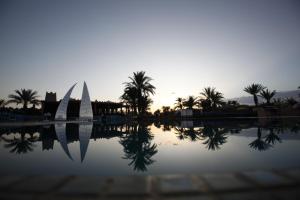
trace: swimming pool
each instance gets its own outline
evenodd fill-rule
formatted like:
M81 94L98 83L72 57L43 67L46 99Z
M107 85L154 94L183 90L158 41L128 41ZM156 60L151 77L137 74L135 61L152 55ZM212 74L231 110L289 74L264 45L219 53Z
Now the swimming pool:
M298 154L300 150L300 118L284 119L276 119L271 120L263 119L243 119L188 121L180 121L164 123L160 122L150 123L136 123L116 125L67 123L61 123L33 126L0 126L0 157L1 161L0 170L1 175L99 175L103 176L136 175L181 174L229 172L262 169L280 169L300 167L300 158Z

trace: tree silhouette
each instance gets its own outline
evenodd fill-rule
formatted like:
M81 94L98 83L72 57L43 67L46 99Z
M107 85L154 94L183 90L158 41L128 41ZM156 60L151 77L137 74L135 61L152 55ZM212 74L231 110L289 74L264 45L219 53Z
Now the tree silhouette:
M34 91L30 89L23 89L19 90L15 90L15 93L17 94L10 94L8 97L11 99L6 103L16 103L17 105L19 104L23 104L23 109L27 109L29 103L33 104L34 106L38 104L39 100L36 98L38 98L37 91Z
M257 94L261 92L265 87L263 85L259 84L256 84L254 83L244 88L244 91L252 95L253 95L254 102L257 107L258 104L258 99Z
M266 100L268 105L270 104L271 99L275 96L276 92L275 90L271 91L267 90L269 89L265 89L260 92L260 96Z
M183 98L179 97L176 99L176 101L174 109L181 109L179 110L183 109L184 105L183 104L185 100Z
M138 71L140 72L135 72L133 73L133 77L129 77L130 81L131 82L126 82L125 85L124 93L121 97L121 98L129 103L134 107L135 104L140 115L146 112L146 110L152 102L150 99L150 94L154 95L155 94L155 90L156 88L149 82L153 79L147 76L146 76L144 71ZM130 91L130 95L128 94Z
M4 99L0 99L0 108L5 106L7 103Z
M205 110L209 110L211 108L217 109L216 108L224 103L222 100L224 98L222 93L217 91L216 90L214 87L207 87L203 89L203 92L199 93L204 96L205 100L201 99L200 102L202 106Z
M170 106L162 106L162 112L165 114L169 112L170 112Z
M196 98L193 96L189 96L183 103L184 106L189 109L193 109L193 107L197 105L197 98Z
M136 116L137 114L137 89L134 87L126 87L123 94L120 98L124 103L130 106Z

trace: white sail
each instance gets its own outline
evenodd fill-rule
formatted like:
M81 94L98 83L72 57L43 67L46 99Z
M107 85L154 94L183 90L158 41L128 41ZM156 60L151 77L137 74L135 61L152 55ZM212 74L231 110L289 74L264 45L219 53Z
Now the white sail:
M64 151L71 160L73 160L73 159L69 151L67 143L66 130L66 124L64 123L56 123L55 126L55 130L57 138Z
M82 95L80 107L79 118L79 120L84 121L92 121L93 119L93 114L92 107L90 99L89 94L86 83L84 82L83 90Z
M63 99L61 101L59 105L55 116L55 120L66 120L67 118L67 110L68 104L70 97L71 94L74 87L75 87L76 83L69 89L69 90L65 95Z
M82 163L84 159L88 148L89 141L91 136L93 125L92 123L87 123L89 124L79 124L79 135L80 149L81 157L81 161Z

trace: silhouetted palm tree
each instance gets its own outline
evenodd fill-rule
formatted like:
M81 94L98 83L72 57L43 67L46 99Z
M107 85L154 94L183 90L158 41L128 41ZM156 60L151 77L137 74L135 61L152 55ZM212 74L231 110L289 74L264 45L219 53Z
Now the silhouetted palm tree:
M8 143L3 146L6 148L11 149L10 151L11 153L24 154L33 151L34 146L35 148L34 142L39 138L35 137L25 138L25 133L21 133L20 132L21 136L20 138L15 137L11 139L1 138Z
M271 99L275 96L276 92L275 90L271 91L267 90L269 89L265 89L260 92L260 96L266 100L268 105L269 104L270 104Z
M263 85L259 84L256 84L254 83L244 88L244 91L252 95L253 95L254 102L256 106L258 105L258 101L257 94L261 92L265 87Z
M140 72L135 72L133 73L133 77L129 77L129 80L130 78L131 82L126 82L125 85L125 90L124 92L129 89L135 88L136 92L137 104L138 111L140 115L141 114L145 112L145 110L143 110L143 98L147 97L149 100L149 96L150 94L154 95L155 94L155 90L156 88L149 82L153 79L147 76L146 76L144 71L138 71Z
M224 102L221 100L224 98L222 93L218 92L215 92L214 95L213 94L211 101L212 99L212 104L213 108L217 108L216 107L223 104Z
M215 92L215 88L211 87L207 87L202 90L204 91L199 94L203 95L206 99L210 99L210 101Z
M211 111L212 107L212 101L208 99L200 99L199 102L199 107L202 107L203 111Z
M272 146L271 145L262 140L261 135L261 129L262 128L258 127L257 132L257 139L256 139L248 145L250 146L250 147L255 149L259 151L263 151L268 149Z
M149 110L151 105L153 102L153 100L148 96L142 96L141 103L141 109L144 113L145 112Z
M170 112L170 106L162 106L162 111L163 113L167 113Z
M275 105L279 105L279 106L283 104L284 103L282 99L280 98L273 98L273 102Z
M37 91L34 91L30 89L22 89L20 90L15 90L15 93L17 94L10 94L8 97L11 99L7 101L9 102L7 103L16 103L17 105L19 104L23 104L23 109L24 109L28 108L28 104L33 103L35 105L36 105L38 101L37 97L38 99Z
M201 106L203 107L210 107L217 108L217 106L222 105L223 101L221 100L224 98L222 93L217 91L216 90L214 87L208 87L203 89L203 92L199 93L205 97L205 100L200 100L201 104L206 104Z
M5 106L7 103L4 99L0 99L0 108Z
M197 98L196 98L193 96L189 96L183 103L184 106L189 109L193 109L193 107L197 105Z
M37 105L38 107L41 103L41 101L36 99L32 100L30 103L32 104L32 108L36 108Z
M185 100L183 98L179 97L176 99L176 101L174 109L181 109L179 110L183 109L184 105L183 104Z
M136 88L132 87L126 87L123 94L120 98L124 103L130 106L133 110L135 115L137 114L137 92Z
M288 97L290 98L286 98L285 101L287 104L292 106L298 103L293 97Z
M154 113L153 113L155 117L159 117L161 114L160 110L158 108L155 112L154 110ZM155 123L154 125L156 126Z

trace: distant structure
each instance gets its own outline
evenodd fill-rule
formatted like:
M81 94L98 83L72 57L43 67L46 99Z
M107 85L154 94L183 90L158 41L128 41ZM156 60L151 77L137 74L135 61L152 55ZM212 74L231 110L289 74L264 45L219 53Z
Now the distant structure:
M50 92L46 92L45 101L48 102L56 102L57 101L56 94L57 93Z
M99 118L103 116L117 116L115 115L122 116L128 114L130 114L129 107L129 106L121 102L101 101L96 101L91 101L91 105L94 119ZM66 118L69 119L76 120L74 119L79 119L81 104L82 100L70 98L67 107L67 111ZM41 101L42 111L44 114L48 114L49 115L49 119L54 119L59 105L61 101L48 101L50 100L45 98L45 100ZM54 94L56 93L51 93Z

